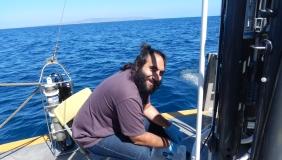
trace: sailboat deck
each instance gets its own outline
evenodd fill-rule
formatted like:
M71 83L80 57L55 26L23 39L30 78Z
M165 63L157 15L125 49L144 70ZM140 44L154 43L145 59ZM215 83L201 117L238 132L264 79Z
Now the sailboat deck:
M50 141L46 135L35 137L15 142L8 143L6 144L0 145L0 159L5 160L81 160L86 159L84 155L75 147L72 151L68 151L68 153L62 153L55 156L51 151L51 145ZM193 108L192 110L188 110L170 113L163 113L165 118L173 120L176 124L182 128L184 132L188 135L186 139L182 142L186 147L188 151L191 151L195 140L195 132L196 116L197 110ZM203 116L204 119L203 124L203 128L208 125L207 121L211 121L210 120L209 116ZM109 158L103 158L92 155L93 159L111 159ZM205 156L200 159L206 159Z

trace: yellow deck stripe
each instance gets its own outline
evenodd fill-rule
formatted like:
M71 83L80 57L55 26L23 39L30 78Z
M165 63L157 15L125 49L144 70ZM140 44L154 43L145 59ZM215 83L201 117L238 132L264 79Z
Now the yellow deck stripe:
M177 117L181 117L190 115L197 114L197 109L189 109L191 110L186 110L174 112L164 113L161 114L167 119L172 119Z
M12 150L18 148L22 147L29 146L37 144L43 143L49 140L47 136L46 135L44 136L40 136L34 137L27 139L17 141L8 143L1 145L0 146L0 152L4 152Z

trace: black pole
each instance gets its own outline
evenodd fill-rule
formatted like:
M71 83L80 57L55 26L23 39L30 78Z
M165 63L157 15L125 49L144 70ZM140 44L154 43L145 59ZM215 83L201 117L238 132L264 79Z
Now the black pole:
M223 160L233 159L233 156L236 155L240 141L240 135L241 129L239 108L240 94L240 89L242 86L242 70L244 55L244 50L246 50L246 46L243 42L243 35L244 25L246 0L225 0L223 2L225 10L222 19L223 19L221 27L222 32L220 33L219 60L219 78L220 84L218 84L219 92L218 123L217 127L218 141L218 159Z

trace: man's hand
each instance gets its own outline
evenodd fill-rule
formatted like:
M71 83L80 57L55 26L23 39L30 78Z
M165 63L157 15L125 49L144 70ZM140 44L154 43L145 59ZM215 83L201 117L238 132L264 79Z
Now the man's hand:
M177 145L175 143L171 142L169 142L170 144L168 148L168 150L172 153L176 153L177 151Z
M187 138L187 135L181 131L180 132L180 128L175 125L171 122L171 125L167 126L169 127L164 128L165 132L174 143L179 144L186 136Z
M186 158L186 146L182 145L180 145L176 144L171 141L169 141L169 146L165 148L153 148L152 153L152 159L163 160L163 159L170 160L185 160Z

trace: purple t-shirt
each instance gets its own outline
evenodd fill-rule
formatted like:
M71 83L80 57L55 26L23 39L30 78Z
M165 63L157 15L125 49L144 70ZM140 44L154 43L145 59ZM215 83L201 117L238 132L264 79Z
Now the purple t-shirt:
M144 120L143 109L142 101L138 91L137 87L134 82L130 78L130 70L126 70L115 74L105 80L96 88L77 114L74 120L72 128L73 132L73 136L78 144L85 148L91 147L97 143L104 137L112 135L116 133L120 133L126 136L135 136L143 134L145 131L143 120Z

